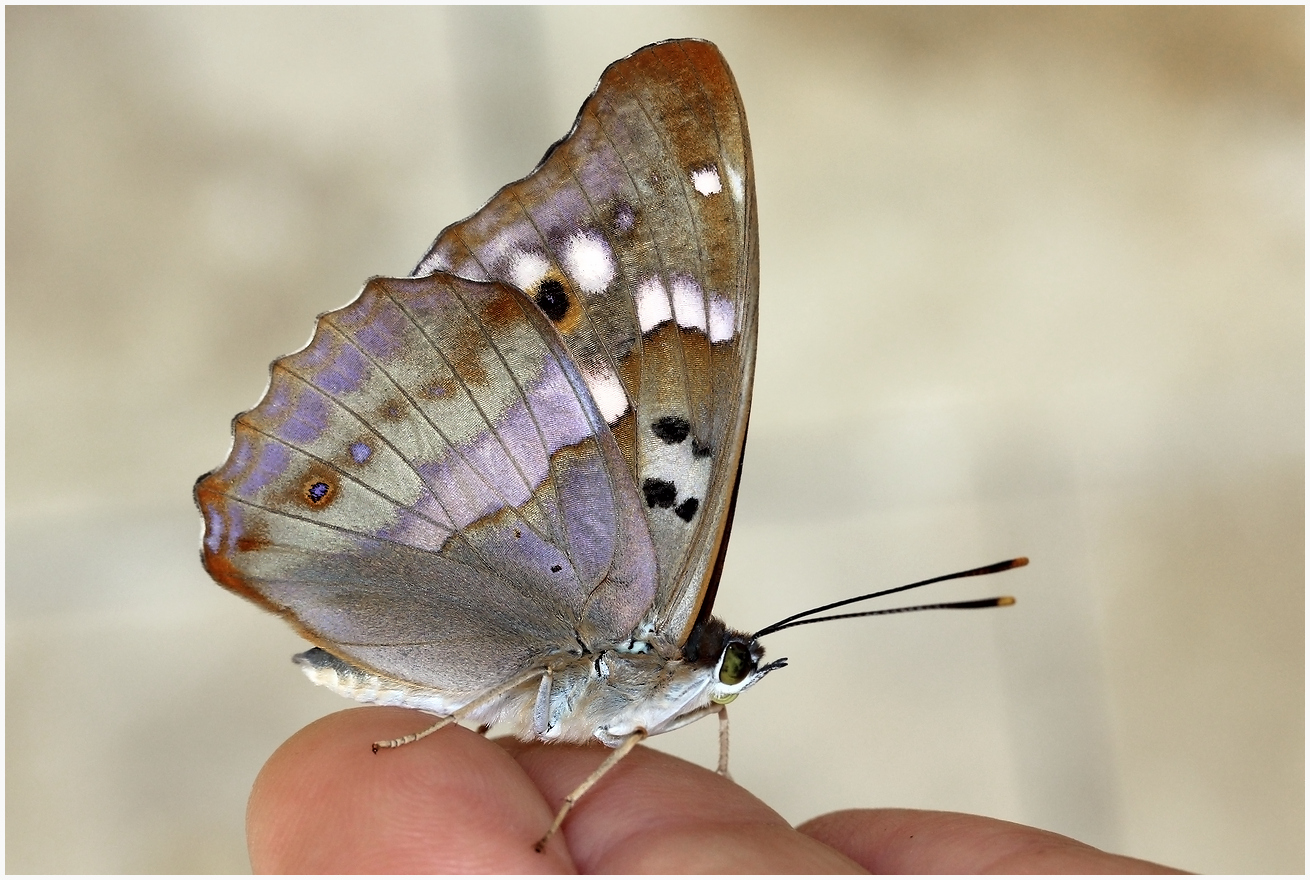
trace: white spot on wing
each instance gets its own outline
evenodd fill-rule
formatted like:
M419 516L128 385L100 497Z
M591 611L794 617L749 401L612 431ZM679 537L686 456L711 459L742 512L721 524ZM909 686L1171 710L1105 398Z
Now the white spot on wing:
M728 178L730 191L735 202L740 204L743 200L744 191L742 175L729 165L726 170Z
M615 264L613 255L607 243L597 234L590 232L579 232L569 239L563 249L563 259L566 269L576 285L586 293L602 293L615 276Z
M673 318L668 293L658 276L652 276L639 284L635 295L639 324L642 332L646 333L662 323Z
M723 187L717 170L712 166L692 172L692 181L695 188L703 197L719 193Z
M546 258L541 254L530 251L519 251L512 256L509 273L513 284L521 290L528 291L535 287L549 271L550 265Z
M628 399L621 382L613 372L604 368L583 367L582 370L584 379L606 423L612 424L626 412L629 406Z
M693 280L683 277L677 277L672 280L673 307L677 322L682 328L706 330L706 319L702 287Z
M516 244L520 234L516 229L506 229L485 242L479 249L479 261L486 260L485 265L492 265L500 261Z
M709 326L709 338L712 343L728 341L736 335L735 315L735 305L732 301L712 294L710 301Z

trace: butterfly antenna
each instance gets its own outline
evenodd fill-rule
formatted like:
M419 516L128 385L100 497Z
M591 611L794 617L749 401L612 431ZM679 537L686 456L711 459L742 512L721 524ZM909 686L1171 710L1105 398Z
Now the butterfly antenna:
M1013 597L1003 596L986 599L930 604L817 617L812 616L851 604L949 580L996 573L1028 565L1028 557L1018 557L981 567L940 576L827 604L792 615L764 628L753 635L755 639L789 628L801 625L841 619L928 610L986 608L1012 605L1016 601Z

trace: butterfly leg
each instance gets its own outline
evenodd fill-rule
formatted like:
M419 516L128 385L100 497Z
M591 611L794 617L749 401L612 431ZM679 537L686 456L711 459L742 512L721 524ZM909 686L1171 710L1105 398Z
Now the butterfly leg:
M457 715L453 714L439 719L436 723L421 731L396 739L384 741L377 741L372 744L372 751L376 754L381 749L393 749L420 740L457 720Z
M719 758L716 772L731 781L731 775L728 770L729 748L729 725L726 704L720 704L718 708L719 724Z
M548 831L534 846L535 851L542 852L550 838L555 834L571 809L584 794L637 745L648 736L646 731L639 729L624 739L622 743L581 783L566 797Z

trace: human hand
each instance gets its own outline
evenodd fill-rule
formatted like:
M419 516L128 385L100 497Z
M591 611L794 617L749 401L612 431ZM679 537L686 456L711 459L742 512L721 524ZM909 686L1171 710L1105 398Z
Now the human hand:
M248 847L255 872L334 873L859 873L863 871L953 873L1159 873L1172 871L1152 863L1108 854L1059 835L982 817L910 810L852 810L828 814L794 828L746 790L713 772L649 748L636 748L583 797L541 854L532 849L564 797L609 754L601 746L571 747L491 740L454 724L417 743L373 755L371 743L423 729L430 717L408 710L370 707L341 712L315 722L295 735L270 758L256 781L247 813Z

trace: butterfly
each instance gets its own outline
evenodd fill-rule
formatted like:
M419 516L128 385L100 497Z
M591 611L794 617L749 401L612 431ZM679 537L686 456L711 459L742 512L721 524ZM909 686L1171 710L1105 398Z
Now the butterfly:
M400 746L452 720L503 725L521 738L565 742L600 741L616 751L565 803L547 837L584 790L641 740L717 713L721 724L720 772L726 772L726 704L787 661L764 662L759 636L732 630L711 614L732 523L750 408L758 316L758 241L752 157L742 101L726 62L712 43L684 38L650 45L609 66L566 137L550 148L532 174L503 188L477 213L443 230L409 278L372 278L352 304L321 315L309 346L273 362L268 390L257 406L233 420L233 446L225 464L199 479L194 494L205 521L202 564L221 585L280 615L316 647L294 658L312 681L359 701L419 709L444 719L428 731L378 746ZM796 625L809 611L766 629Z

